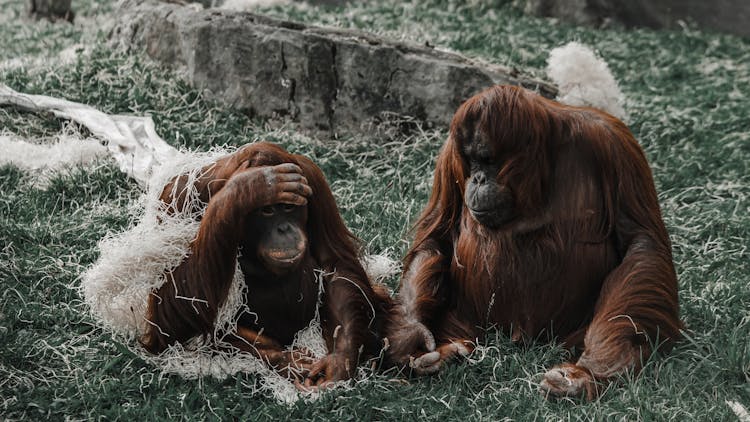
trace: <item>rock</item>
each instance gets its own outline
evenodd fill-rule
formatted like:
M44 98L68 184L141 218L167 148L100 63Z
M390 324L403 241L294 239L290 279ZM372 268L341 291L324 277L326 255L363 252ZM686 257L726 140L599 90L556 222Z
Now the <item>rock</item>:
M28 15L33 18L38 19L47 19L53 21L64 20L72 23L74 19L74 13L71 8L71 0L26 0L26 6Z
M207 90L213 98L262 118L282 118L296 123L302 129L333 134L344 132L361 132L364 127L388 114L411 116L425 123L447 126L460 103L482 89L496 83L521 85L553 98L557 89L546 83L526 77L514 70L469 59L460 55L411 44L390 41L358 31L323 28L246 13L212 9L203 10L150 0L126 0L122 5L112 37L119 43L131 49L145 49L149 56L165 64L185 68L188 79L197 87Z
M672 28L679 26L680 21L694 21L699 27L710 30L729 33L750 38L750 3L746 0L716 0L712 1L698 0L631 0L627 1L613 0L522 0L526 11L541 16L556 17L571 23L601 26L613 22L629 27Z

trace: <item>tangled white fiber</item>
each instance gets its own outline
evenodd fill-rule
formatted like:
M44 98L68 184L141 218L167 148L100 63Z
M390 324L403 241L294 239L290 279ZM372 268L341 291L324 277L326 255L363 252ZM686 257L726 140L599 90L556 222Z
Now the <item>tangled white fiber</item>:
M739 422L750 422L750 414L746 408L740 403L736 401L725 400L725 402L735 414L737 417Z
M0 165L11 164L25 170L46 172L54 172L67 167L89 163L99 158L108 156L106 148L97 139L82 139L78 136L65 134L61 135L51 144L42 144L26 142L13 136L0 134L0 150L4 152L0 157Z
M587 106L601 109L623 120L627 120L627 114L623 107L623 95L606 62L600 58L588 47L577 42L570 42L565 45L552 50L548 58L547 73L549 77L559 89L557 100L563 103L578 106Z

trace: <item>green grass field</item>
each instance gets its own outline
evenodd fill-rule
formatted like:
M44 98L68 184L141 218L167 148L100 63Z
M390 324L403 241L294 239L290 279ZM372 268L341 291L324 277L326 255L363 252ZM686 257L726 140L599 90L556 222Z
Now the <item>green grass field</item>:
M626 96L630 127L643 146L652 166L666 223L671 236L680 286L681 312L687 328L686 337L670 355L649 361L640 378L625 379L595 402L547 401L536 390L543 369L565 358L560 346L541 344L518 348L502 335L491 335L483 355L473 356L474 362L456 364L434 377L404 380L385 373L347 390L333 390L316 401L285 405L248 391L257 380L246 374L224 380L188 380L161 374L106 331L94 324L76 290L81 273L98 257L97 242L108 233L123 231L136 220L139 188L108 160L58 173L41 185L35 175L10 165L0 167L0 420L180 419L265 420L529 420L533 419L654 420L738 420L726 401L750 407L750 105L750 41L730 36L703 33L688 26L680 31L632 31L584 29L522 15L509 4L460 6L456 2L416 1L412 5L394 0L336 11L306 7L268 9L269 14L329 25L360 28L392 37L437 45L542 75L549 50L574 39L595 47L610 65ZM178 76L144 59L110 50L105 43L112 4L74 1L78 22L75 26L24 21L22 0L0 0L0 81L22 92L64 97L113 113L152 114L162 138L175 145L204 149L216 144L240 144L258 139L271 140L314 159L328 176L348 226L361 238L366 250L400 259L409 243L408 228L427 200L436 153L445 137L445 128L401 134L385 126L370 138L312 139L288 129L274 129L207 100ZM63 130L78 130L52 118L0 107L0 131L30 139L51 139Z

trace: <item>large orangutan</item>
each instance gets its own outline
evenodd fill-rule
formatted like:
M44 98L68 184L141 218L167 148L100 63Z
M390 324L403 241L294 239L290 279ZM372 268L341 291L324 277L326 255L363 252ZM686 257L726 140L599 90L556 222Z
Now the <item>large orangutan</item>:
M493 86L465 102L455 113L447 141L438 158L431 198L416 224L415 240L407 254L398 297L400 316L389 332L390 358L422 374L436 372L448 359L471 352L473 341L489 327L498 327L514 340L562 338L564 344L582 352L574 363L563 363L547 371L540 386L547 394L596 397L607 381L626 371L637 372L656 346L666 347L680 336L676 277L667 233L660 212L652 175L642 150L627 127L618 119L595 109L565 106L515 86Z
M332 194L320 169L306 157L290 154L277 145L255 142L203 169L195 185L205 206L197 235L190 245L189 254L178 267L165 273L166 281L149 299L147 315L149 326L141 341L147 350L157 354L175 342L184 342L198 335L211 338L218 309L226 299L238 261L248 287L245 299L246 308L240 313L236 332L228 333L231 344L262 359L282 373L304 382L303 386L322 386L329 382L350 378L362 356L377 354L381 346L381 325L389 298L383 291L374 291L358 259L358 244L341 219ZM319 296L318 278L322 273L324 278L320 319L329 354L315 363L305 350L285 350L299 330L305 328L314 317ZM187 175L172 180L164 189L161 200L178 211L187 205L185 199Z

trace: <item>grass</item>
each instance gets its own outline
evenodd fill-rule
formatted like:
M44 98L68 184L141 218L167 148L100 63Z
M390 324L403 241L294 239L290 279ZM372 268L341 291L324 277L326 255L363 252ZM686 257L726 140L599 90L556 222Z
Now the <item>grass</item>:
M0 170L0 419L219 419L304 420L353 419L497 420L508 419L731 420L736 418L725 401L735 401L750 409L750 138L748 130L750 79L750 41L730 36L703 33L688 26L681 31L593 30L521 15L512 5L475 2L469 7L441 1L405 3L389 1L337 9L298 6L266 9L272 15L328 25L352 27L458 51L542 75L548 50L573 39L592 45L605 57L628 99L629 124L644 147L653 169L666 223L671 236L680 285L681 314L688 328L687 336L670 355L649 361L641 377L626 379L594 403L548 402L535 389L543 369L565 358L559 346L539 344L519 349L504 336L490 335L487 348L470 363L453 365L437 376L404 381L386 373L346 391L334 391L311 403L300 402L288 407L248 391L258 380L245 374L222 381L204 379L193 381L159 374L89 318L76 290L79 275L97 258L96 242L108 233L122 231L134 222L133 204L141 191L109 161L57 173L45 186L32 183L35 176L8 165ZM311 139L286 128L273 128L207 100L176 75L139 56L127 56L106 47L107 23L114 5L89 1L75 4L79 25L21 21L21 0L0 0L0 81L20 91L63 97L90 104L109 113L151 114L161 135L174 145L205 149L214 144L240 144L257 139L268 139L316 160L330 180L345 219L370 253L387 253L398 260L409 244L408 227L427 200L435 155L445 136L444 128L402 135L386 126L367 138ZM0 130L27 138L50 139L62 130L65 122L0 108Z

